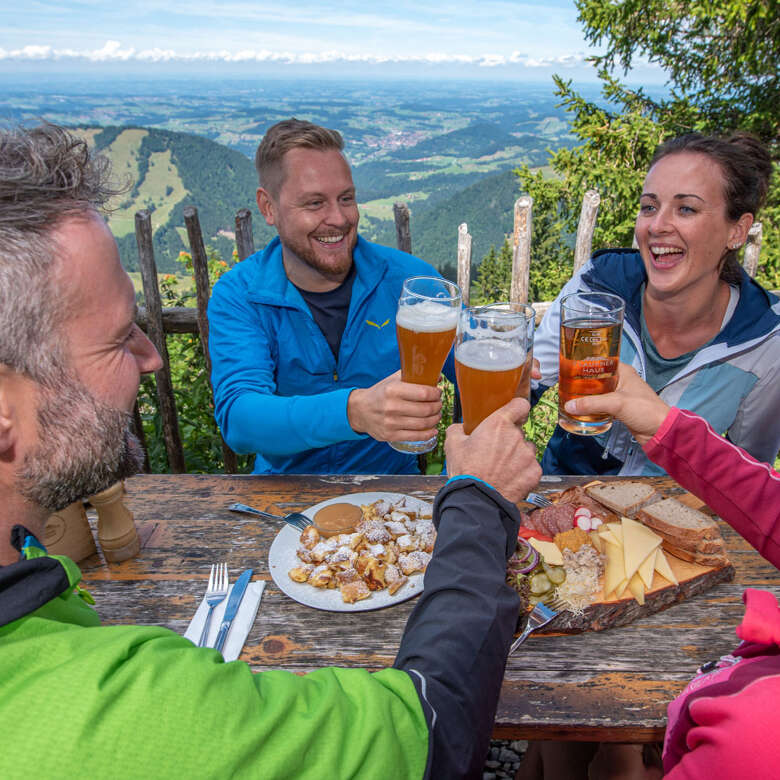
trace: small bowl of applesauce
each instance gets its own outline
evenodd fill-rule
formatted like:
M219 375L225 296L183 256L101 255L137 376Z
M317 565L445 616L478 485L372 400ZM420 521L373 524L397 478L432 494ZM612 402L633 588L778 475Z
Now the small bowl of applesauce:
M360 506L344 502L340 502L327 505L316 512L313 519L314 526L323 537L352 533L362 518L362 511Z

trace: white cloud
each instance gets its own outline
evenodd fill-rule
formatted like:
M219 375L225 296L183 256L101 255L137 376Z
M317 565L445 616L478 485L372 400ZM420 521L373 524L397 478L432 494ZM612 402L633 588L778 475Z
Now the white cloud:
M138 50L133 47L123 48L119 41L107 40L103 46L97 49L58 49L48 45L31 45L9 50L0 47L0 60L28 61L33 60L84 60L94 62L141 62L150 63L173 62L223 62L227 63L268 62L287 64L313 64L347 62L360 62L370 64L395 63L450 64L471 65L489 68L511 65L534 68L547 67L573 67L584 63L585 55L581 53L563 55L556 57L533 58L516 50L508 55L494 54L478 55L456 54L445 52L432 52L408 55L404 54L391 55L375 53L356 53L337 50L314 52L271 51L267 49L243 49L236 51L224 49L213 51L178 52L172 49L151 48Z
M135 58L135 51L132 47L127 49L122 49L121 45L118 41L110 40L100 49L89 52L84 55L88 59L95 62L118 61L127 61Z

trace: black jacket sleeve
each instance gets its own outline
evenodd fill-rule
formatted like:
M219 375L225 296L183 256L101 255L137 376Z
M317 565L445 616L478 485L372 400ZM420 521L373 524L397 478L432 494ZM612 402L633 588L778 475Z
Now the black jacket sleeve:
M458 479L446 484L434 503L434 522L439 530L433 556L425 573L424 590L407 623L394 667L408 672L418 691L429 727L429 749L425 778L480 778L489 744L508 651L518 619L519 597L505 582L507 560L515 549L520 516L517 508L489 486L474 479Z

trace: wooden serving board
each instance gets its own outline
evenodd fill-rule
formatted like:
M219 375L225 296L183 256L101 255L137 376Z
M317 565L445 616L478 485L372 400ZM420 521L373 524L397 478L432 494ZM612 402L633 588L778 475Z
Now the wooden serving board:
M603 596L579 614L563 611L548 624L534 633L562 633L590 631L597 631L628 624L639 618L662 610L672 605L710 589L720 583L734 580L735 568L730 564L714 568L686 562L666 552L666 558L678 580L678 585L672 584L656 572L652 589L645 592L645 604L641 605L626 591L621 599L604 600Z
M641 606L626 589L621 599L605 599L603 595L581 613L563 611L549 623L534 633L539 634L572 633L601 630L626 625L641 617L652 614L712 588L720 583L733 581L736 571L729 562L716 567L701 565L683 560L664 550L667 561L678 580L678 585L673 584L655 571L653 587L645 592L645 603ZM691 507L702 511L719 520L703 502L695 496L684 491L671 493L661 490L662 497L673 497ZM548 494L551 499L555 500L554 496Z

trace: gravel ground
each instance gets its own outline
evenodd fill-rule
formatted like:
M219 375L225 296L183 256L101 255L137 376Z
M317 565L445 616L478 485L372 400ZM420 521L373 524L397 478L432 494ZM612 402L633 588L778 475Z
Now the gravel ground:
M490 747L483 773L483 780L495 780L514 777L528 743L525 741L491 740Z

